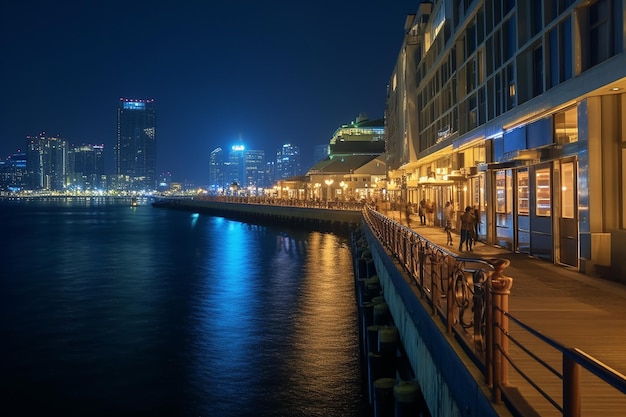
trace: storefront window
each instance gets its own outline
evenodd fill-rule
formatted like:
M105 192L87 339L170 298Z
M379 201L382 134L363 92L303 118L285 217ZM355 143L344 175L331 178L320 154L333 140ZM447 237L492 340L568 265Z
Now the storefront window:
M495 175L496 191L496 212L501 213L505 213L506 203L506 199L505 176L505 171L497 171Z
M517 179L518 205L518 214L524 215L528 215L530 207L529 198L529 174L528 170L523 170L518 172Z
M555 142L558 144L565 144L579 141L578 140L578 134L577 111L577 107L572 107L564 111L554 115Z
M551 216L551 194L550 187L551 183L550 172L550 168L545 168L536 170L536 216Z
M574 162L569 162L561 165L561 184L562 218L575 218L575 200L576 196L574 184Z

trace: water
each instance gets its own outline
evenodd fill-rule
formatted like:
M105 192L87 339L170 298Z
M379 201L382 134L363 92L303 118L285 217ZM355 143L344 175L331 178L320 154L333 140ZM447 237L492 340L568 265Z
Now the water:
M366 416L358 353L358 328L351 255L347 239L331 234L264 227L179 211L89 201L25 202L0 202L0 334L1 374L0 415L48 415L297 416Z

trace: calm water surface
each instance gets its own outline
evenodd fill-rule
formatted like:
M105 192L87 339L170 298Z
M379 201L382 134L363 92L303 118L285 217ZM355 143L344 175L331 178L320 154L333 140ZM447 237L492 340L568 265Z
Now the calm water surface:
M358 329L351 254L347 240L336 235L257 226L209 216L142 206L91 202L0 202L0 291L1 415L41 415L322 416L366 416L362 393L358 348Z

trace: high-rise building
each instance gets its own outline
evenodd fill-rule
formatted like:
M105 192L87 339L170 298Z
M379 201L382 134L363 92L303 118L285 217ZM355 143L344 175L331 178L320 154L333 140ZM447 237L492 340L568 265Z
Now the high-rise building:
M29 188L36 190L53 190L60 191L65 189L67 156L67 142L59 137L47 137L44 131L38 136L27 136L27 151L26 151Z
M117 113L116 171L116 184L119 189L136 191L143 190L154 190L156 186L156 113L153 99L142 100L120 98Z
M104 145L83 145L77 146L72 145L68 152L68 167L67 171L68 181L68 186L70 189L83 190L100 190L105 188L104 157L103 158Z
M247 187L251 187L257 189L265 186L265 168L264 164L265 158L265 152L262 150L246 150L244 154L244 169L245 183L241 185Z
M5 160L0 162L0 191L9 191L14 192L28 187L27 178L27 158L25 152L18 151L10 156Z
M209 170L208 174L209 180L209 192L213 194L217 194L221 192L225 187L224 176L224 154L223 149L219 147L211 151L209 162Z
M301 166L300 149L297 145L285 144L277 150L276 157L276 180L286 179L292 177L294 177L301 174Z

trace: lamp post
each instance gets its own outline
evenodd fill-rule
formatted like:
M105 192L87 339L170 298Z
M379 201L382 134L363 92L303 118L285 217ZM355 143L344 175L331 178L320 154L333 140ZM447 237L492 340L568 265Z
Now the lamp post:
M339 185L342 187L343 200L345 201L346 199L346 190L348 186L348 184L343 181L341 181Z
M326 179L325 182L327 186L327 201L330 201L330 198L331 186L334 182L334 180L330 179Z

